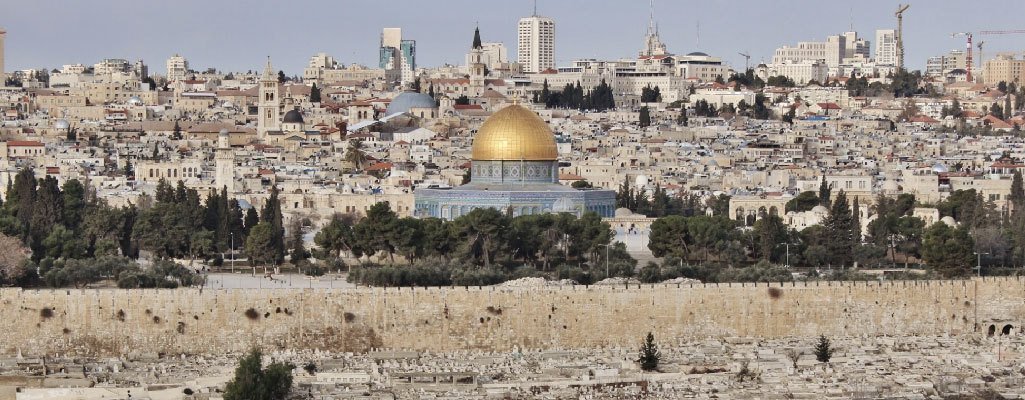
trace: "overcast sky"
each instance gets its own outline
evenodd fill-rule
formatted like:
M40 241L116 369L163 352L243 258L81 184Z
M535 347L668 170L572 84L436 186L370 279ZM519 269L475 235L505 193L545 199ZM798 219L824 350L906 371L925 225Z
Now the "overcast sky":
M401 0L249 1L183 0L168 2L129 0L0 0L0 28L7 30L6 69L55 68L71 63L92 64L104 58L144 59L152 73L164 74L166 58L177 52L185 56L194 70L214 67L226 71L259 70L268 54L277 68L298 76L312 54L325 51L341 62L375 66L381 27L402 27L404 38L417 40L419 67L461 63L470 44L475 24L479 23L483 40L504 42L514 60L517 19L532 14L532 0ZM844 2L829 0L719 0L681 1L655 0L655 8L662 39L674 54L702 51L721 57L739 69L745 61L737 52L750 52L753 64L770 58L775 47L800 41L821 41L828 35L854 29L874 43L874 31L879 28L895 28L897 1L871 0ZM648 1L641 0L538 0L538 13L556 20L556 61L561 67L578 58L613 58L637 56L648 23ZM964 38L951 39L950 32L1025 28L1025 0L983 0L977 1L919 0L904 14L906 62L910 69L923 68L927 57L964 47ZM999 51L1025 51L1025 34L983 37L987 58Z

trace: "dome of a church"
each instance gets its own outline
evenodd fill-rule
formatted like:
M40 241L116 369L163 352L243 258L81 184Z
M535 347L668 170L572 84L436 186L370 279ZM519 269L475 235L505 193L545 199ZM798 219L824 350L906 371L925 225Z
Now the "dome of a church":
M392 115L398 113L406 113L415 108L437 108L437 104L433 97L426 94L414 92L403 92L397 96L391 101L386 110L386 115Z
M506 107L490 116L483 124L474 138L472 149L472 159L476 161L500 160L553 161L557 160L558 154L553 132L549 127L536 113L521 106L514 104Z
M70 126L69 122L65 119L58 119L58 120L54 122L53 127L55 129L62 130L66 130L70 128Z
M304 122L303 118L301 114L298 110L293 109L284 114L282 121L282 123L297 123L301 124Z

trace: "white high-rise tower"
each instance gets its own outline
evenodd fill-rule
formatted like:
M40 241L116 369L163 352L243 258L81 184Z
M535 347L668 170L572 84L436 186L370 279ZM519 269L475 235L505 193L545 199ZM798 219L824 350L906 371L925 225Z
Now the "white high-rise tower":
M550 18L537 15L536 6L534 13L531 17L520 18L518 26L517 59L525 72L536 73L555 68L554 47L554 21Z

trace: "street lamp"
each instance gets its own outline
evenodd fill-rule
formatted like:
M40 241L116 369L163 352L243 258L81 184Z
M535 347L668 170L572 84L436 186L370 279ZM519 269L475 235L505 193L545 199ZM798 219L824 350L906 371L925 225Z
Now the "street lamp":
M229 249L231 256L230 265L232 274L234 274L234 236L233 232L230 232L230 249Z
M791 244L787 242L783 243L777 244L777 247L781 245L786 246L786 268L790 268L790 264L789 259L790 256L789 247Z
M977 255L977 267L976 265L977 272L977 276L981 276L981 255L987 255L990 253L986 252L973 252L973 254Z

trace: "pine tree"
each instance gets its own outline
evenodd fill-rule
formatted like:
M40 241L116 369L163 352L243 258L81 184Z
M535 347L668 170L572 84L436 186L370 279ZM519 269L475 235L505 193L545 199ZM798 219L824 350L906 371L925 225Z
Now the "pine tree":
M640 349L639 359L637 360L640 364L641 369L645 371L652 371L657 369L660 361L661 355L654 340L653 334L649 331Z
M830 340L821 334L815 347L814 352L818 361L824 363L828 362L835 351L831 346Z
M819 187L818 196L821 206L829 207L831 203L830 196L831 198L831 188L829 184L827 184L825 175L822 175L821 182Z
M321 91L319 87L318 87L316 83L313 83L311 87L310 94L310 102L315 103L320 103L321 101Z
M260 215L261 222L267 222L271 227L271 233L270 242L273 249L274 261L277 265L284 261L285 250L284 235L283 218L279 196L279 192L276 185L272 185L271 193Z
M645 107L641 107L639 115L639 126L642 128L650 126L651 120L650 112L647 106L643 106Z
M854 241L852 237L853 229L853 216L845 193L841 190L837 195L827 216L823 222L824 232L826 236L825 246L831 257L831 261L843 266L850 265L853 259L853 245Z

